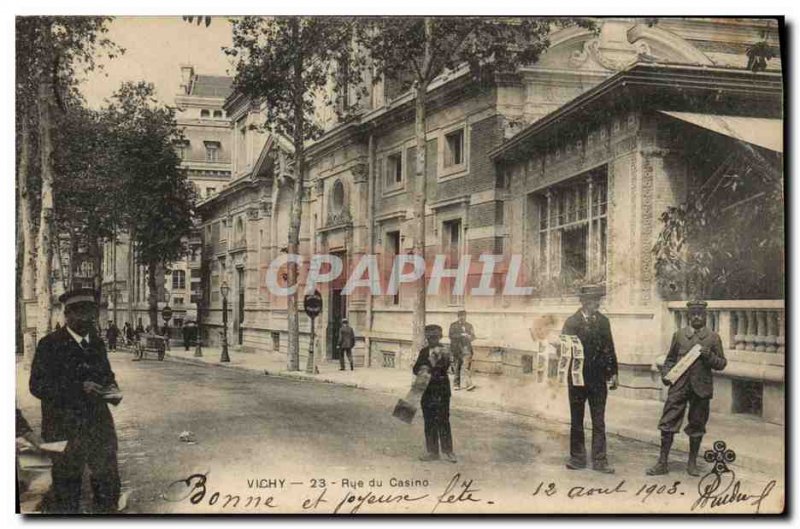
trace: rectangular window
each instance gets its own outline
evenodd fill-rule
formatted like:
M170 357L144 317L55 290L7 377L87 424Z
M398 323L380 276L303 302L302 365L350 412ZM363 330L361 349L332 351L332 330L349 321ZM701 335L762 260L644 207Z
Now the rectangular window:
M386 243L387 255L391 261L392 270L394 273L394 267L396 266L396 262L395 258L400 254L400 231L392 231L386 233ZM399 305L400 302L399 289L398 293L392 296L391 303L393 305Z
M218 156L220 145L218 142L204 142L206 151L206 162L218 162Z
M459 129L445 135L445 152L444 167L448 168L453 166L462 165L464 162L464 129Z
M443 250L446 257L446 268L450 269L454 269L458 267L462 253L462 223L460 219L448 221L442 223L443 239ZM453 295L453 289L455 278L445 278L442 282L445 286L450 305L459 305L463 304L463 295Z
M173 305L183 305L184 301L184 298L182 297L174 297L173 300Z
M538 210L538 233L536 243L538 247L538 274L541 280L557 291L549 294L573 290L578 285L585 282L602 283L606 278L607 246L607 166L597 169L551 187L535 197Z
M215 192L216 191L215 187L207 187L206 190L206 197L208 197L212 196Z
M387 189L391 189L399 187L403 181L403 161L402 152L398 152L390 155L386 158L386 164L385 168L386 172L386 185Z
M176 152L181 160L185 160L188 158L189 150L189 141L182 141L175 144Z
M185 271L181 270L174 270L172 273L172 290L178 290L185 289Z

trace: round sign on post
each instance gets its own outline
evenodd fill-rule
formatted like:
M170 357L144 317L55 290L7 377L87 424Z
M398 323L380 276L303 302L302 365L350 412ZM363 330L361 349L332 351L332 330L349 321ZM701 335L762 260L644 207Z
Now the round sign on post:
M306 313L309 317L313 319L321 313L322 309L322 298L318 290L312 294L304 296L304 309Z
M165 306L162 310L162 316L164 320L168 322L171 318L173 313L171 307L167 306Z

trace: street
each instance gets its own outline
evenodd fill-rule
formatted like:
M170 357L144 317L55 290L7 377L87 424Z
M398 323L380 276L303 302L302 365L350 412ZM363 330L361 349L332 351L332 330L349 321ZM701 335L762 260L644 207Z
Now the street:
M119 459L124 491L130 491L127 513L353 513L405 512L409 513L518 512L598 512L687 511L698 498L697 481L685 474L685 454L673 454L671 475L648 479L643 472L657 458L657 447L609 435L609 458L618 473L606 476L589 470L569 471L564 468L568 432L563 425L550 425L508 414L453 409L451 419L458 464L419 461L425 439L419 414L410 427L390 415L397 398L382 393L321 383L290 380L234 370L155 361L132 362L127 353L111 353L110 358L125 397L114 413L120 445ZM756 512L754 497L768 492L759 509L764 513L777 508L783 496L783 477L759 475L736 469L736 478L749 498L726 505L697 507L699 512ZM194 433L195 444L178 439L185 430ZM769 486L770 479L777 479L776 487Z

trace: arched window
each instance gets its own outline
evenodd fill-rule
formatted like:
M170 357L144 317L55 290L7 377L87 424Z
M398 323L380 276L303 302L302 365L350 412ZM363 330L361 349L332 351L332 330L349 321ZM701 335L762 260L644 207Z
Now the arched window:
M343 210L345 201L345 196L344 185L340 180L336 180L334 184L331 192L330 199L331 209L333 213L339 213Z
M185 289L186 284L185 279L185 270L174 270L172 273L172 290L178 290Z
M207 109L202 109L200 113L200 116L203 117L209 117L210 115L210 111Z

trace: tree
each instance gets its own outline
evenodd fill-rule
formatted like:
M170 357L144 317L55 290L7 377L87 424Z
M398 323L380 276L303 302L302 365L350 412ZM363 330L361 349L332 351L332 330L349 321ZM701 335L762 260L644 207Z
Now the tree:
M53 190L55 178L53 130L60 111L65 111L64 98L75 91L77 70L90 71L95 68L95 51L104 49L112 59L121 50L103 36L109 19L104 17L18 17L16 23L16 87L19 143L18 158L18 187L20 194L20 216L22 241L24 246L22 253L22 299L38 298L39 313L37 331L40 337L49 332L52 306L51 291L52 253L56 228L53 223L55 202ZM27 336L24 340L24 354L27 361L32 357L33 339ZM32 194L33 189L39 189L38 202ZM35 292L30 289L35 275Z
M120 202L116 206L118 213L111 218L116 224L125 228L132 243L131 247L139 261L148 267L148 309L150 325L156 327L158 317L158 288L157 277L160 267L186 254L185 240L193 226L195 191L180 165L181 161L173 145L183 137L177 126L173 109L156 104L153 84L140 83L124 83L114 95L106 111L113 142L109 147L116 161L116 174L120 181Z
M225 52L236 59L236 72L233 89L257 101L265 101L267 114L266 129L291 138L293 145L293 189L287 250L289 254L298 254L304 189L305 157L304 143L320 134L322 129L313 121L314 103L333 77L338 88L359 75L359 69L345 67L350 62L357 62L353 40L353 28L348 19L325 17L293 17L249 17L233 20L233 46ZM299 370L299 323L296 290L288 295L288 370ZM293 263L289 263L287 282L290 288L298 283L298 267Z
M574 24L593 29L594 25L589 19L539 18L433 17L377 17L360 19L357 28L357 41L367 52L373 61L378 75L401 82L409 72L414 92L416 152L413 198L413 253L425 259L426 163L426 116L429 85L441 74L467 65L476 80L491 81L496 73L513 72L518 64L533 64L549 45L548 37L553 27ZM413 346L416 351L424 346L426 291L425 278L421 277L415 284L416 293L413 314Z
M660 217L663 226L652 249L655 260L656 279L663 296L668 299L686 299L696 297L716 299L774 299L783 297L784 223L784 194L781 155L740 142L726 153L728 157L684 203L667 208Z

